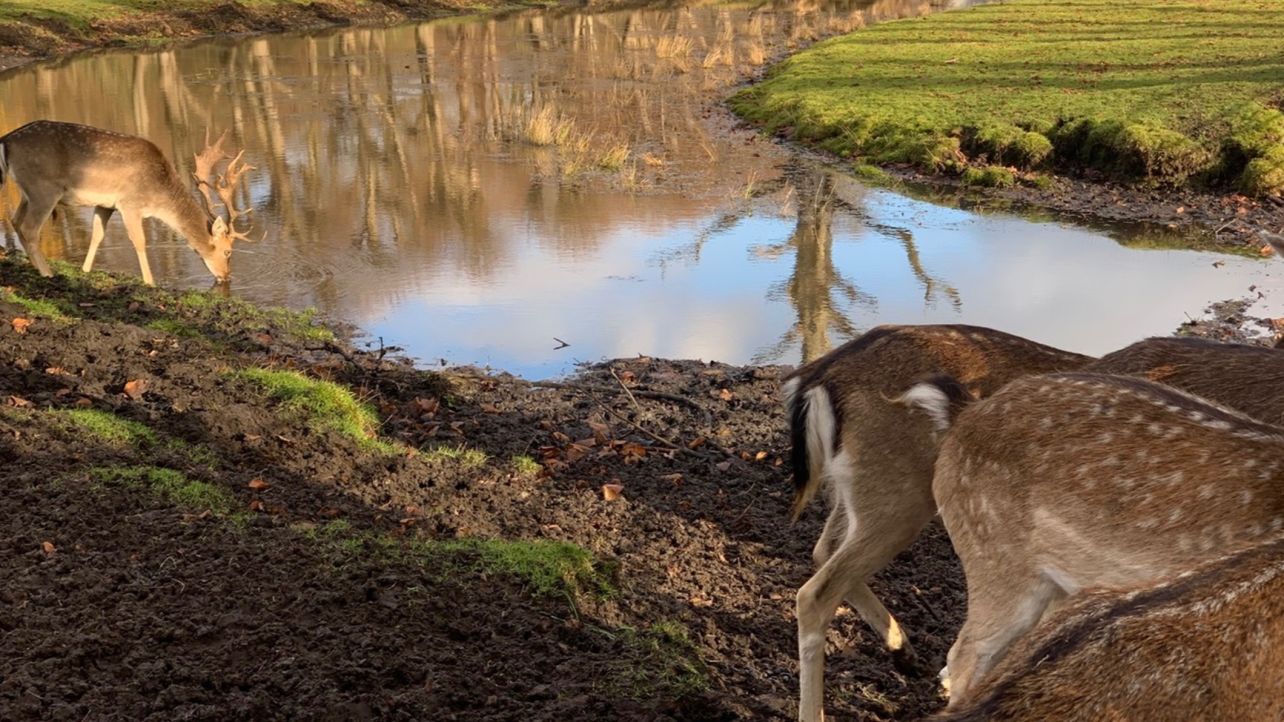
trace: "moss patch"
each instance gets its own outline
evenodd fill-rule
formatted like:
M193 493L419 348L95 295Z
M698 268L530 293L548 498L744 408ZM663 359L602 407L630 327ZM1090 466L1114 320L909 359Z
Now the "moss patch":
M101 483L113 483L122 484L129 488L144 489L163 498L174 505L195 511L207 511L216 515L225 516L232 514L236 506L235 499L226 490L208 483L190 479L181 472L164 468L148 466L113 466L92 468L89 473L92 479Z
M121 446L155 445L158 440L156 433L143 424L123 418L112 413L95 409L71 409L56 412L79 430L110 444Z
M378 437L379 418L371 407L357 400L350 390L335 383L311 378L297 372L251 368L236 373L235 375L257 386L270 397L281 402L286 410L299 416L313 429L334 431L355 441L364 449L389 454L399 453L399 447Z
M73 314L67 307L64 301L30 298L21 294L10 288L0 288L0 300L20 307L31 316L49 319L61 323L70 323L73 319Z
M1258 194L1284 191L1284 120L1277 107L1284 94L1284 58L1277 39L1284 36L1284 3L1229 0L1213 3L1184 0L1144 0L1123 4L1100 0L1054 3L1037 0L1011 0L967 10L881 24L820 44L783 62L766 81L733 97L732 106L745 117L868 163L908 163L930 171L962 171L949 155L955 146L968 163L999 163L1025 169L1051 164L1070 169L1096 169L1113 177L1158 185L1212 184Z
M982 168L970 167L964 170L961 179L965 185L987 187L1003 188L1010 187L1015 184L1015 176L1009 169L997 166L989 166Z

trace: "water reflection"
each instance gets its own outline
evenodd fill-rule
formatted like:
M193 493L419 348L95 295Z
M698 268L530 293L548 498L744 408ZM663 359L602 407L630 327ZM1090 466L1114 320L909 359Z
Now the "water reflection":
M423 357L486 363L534 375L562 372L573 359L646 353L740 361L812 359L845 337L879 321L977 320L995 303L997 283L969 283L965 270L980 261L994 279L1010 274L1016 257L1003 249L1003 239L1020 237L1039 250L1061 243L1072 231L1000 218L982 219L861 187L849 178L795 160L735 125L715 105L727 90L783 50L879 20L965 4L956 0L784 0L754 4L717 3L619 10L526 12L500 18L456 19L403 27L213 41L161 52L92 55L11 72L0 78L0 132L40 116L82 122L148 136L188 171L207 127L226 128L258 168L241 201L255 206L255 233L269 232L266 242L237 247L233 292L259 301L307 306L353 321ZM1261 266L1233 262L1216 277L1183 280L1187 297L1163 300L1164 324L1117 321L1112 339L1163 330L1206 299L1239 292ZM161 284L203 287L207 275L193 252L159 228L150 228L152 268ZM62 212L40 240L46 255L80 261L88 244L88 212ZM1090 322L1076 316L1094 272L1057 283L1064 309L1035 336L1058 342ZM111 225L98 266L136 274L134 256L118 224ZM1187 271L1182 254L1146 254L1146 272L1171 281ZM1008 300L998 325L1016 325L1022 307ZM1115 305L1129 302L1122 284L1107 294ZM572 348L554 353L553 335L572 341ZM1139 257L1107 242L1102 253ZM968 235L982 226L995 238ZM13 188L2 199L12 209Z

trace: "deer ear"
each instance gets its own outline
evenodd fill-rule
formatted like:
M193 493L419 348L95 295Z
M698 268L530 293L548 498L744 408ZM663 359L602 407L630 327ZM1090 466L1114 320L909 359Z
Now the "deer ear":
M216 216L210 228L211 235L218 236L225 234L227 231L227 226L225 220L220 216Z

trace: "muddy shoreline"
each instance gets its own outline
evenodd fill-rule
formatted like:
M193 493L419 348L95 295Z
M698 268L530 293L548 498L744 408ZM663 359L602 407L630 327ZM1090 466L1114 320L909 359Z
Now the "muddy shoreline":
M0 512L0 602L19 613L0 620L0 718L81 719L112 713L139 719L791 719L795 711L793 593L809 573L810 547L824 519L815 503L796 524L788 523L787 441L777 388L782 369L639 357L596 364L561 382L542 383L465 368L431 371L352 345L305 316L194 292L172 293L109 276L67 270L41 280L21 257L0 258L0 442L6 493ZM872 582L874 589L909 630L925 663L922 674L900 672L853 613L841 613L830 633L827 711L837 720L912 720L941 706L934 675L962 618L964 583L946 536L937 524ZM326 382L370 406L377 420L368 438L307 414L309 397L276 396L248 381L255 372ZM1268 344L1274 327L1231 302L1178 333Z

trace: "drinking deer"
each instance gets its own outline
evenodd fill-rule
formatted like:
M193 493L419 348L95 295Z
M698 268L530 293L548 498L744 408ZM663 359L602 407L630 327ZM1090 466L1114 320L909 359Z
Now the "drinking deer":
M249 211L237 208L233 202L237 185L250 167L243 162L243 152L232 158L222 173L215 173L216 164L229 158L222 149L225 133L196 156L195 180L201 204L192 197L179 175L157 146L145 139L79 124L40 120L21 127L0 138L0 183L9 176L18 184L22 197L12 220L22 246L41 275L52 276L50 267L37 245L38 233L58 203L95 207L90 242L82 270L90 272L107 223L116 209L120 211L128 236L135 248L144 282L150 285L154 283L147 257L143 218L156 218L183 236L220 284L229 278L229 261L235 240L249 240L234 224ZM219 196L228 213L227 219L215 213L214 193Z
M880 326L788 375L782 388L792 428L794 487L793 517L798 516L825 481L832 507L812 556L819 570L798 590L797 611L800 676L800 720L816 720L822 717L824 634L840 602L846 600L901 661L913 660L913 652L902 628L871 591L865 581L911 543L936 512L931 493L932 470L938 447L931 423L887 401L927 373L947 372L980 395L989 395L1017 376L1078 368L1092 359L991 329L960 325L934 326Z
M1065 373L1021 378L987 399L971 403L955 380L943 377L916 385L903 397L945 430L933 478L933 495L967 578L967 618L946 660L952 707L964 700L1016 640L1035 626L1049 606L1090 587L1128 589L1176 575L1191 565L1284 530L1284 429L1178 390L1139 378L1086 373ZM1281 387L1257 387L1258 394L1278 394Z
M1150 722L1227 721L1260 722L1284 720L1284 541L1278 535L1271 540L1205 564L1196 569L1137 591L1087 593L1024 637L968 701L952 711L932 718L933 722L1095 722L1102 720L1146 720Z

